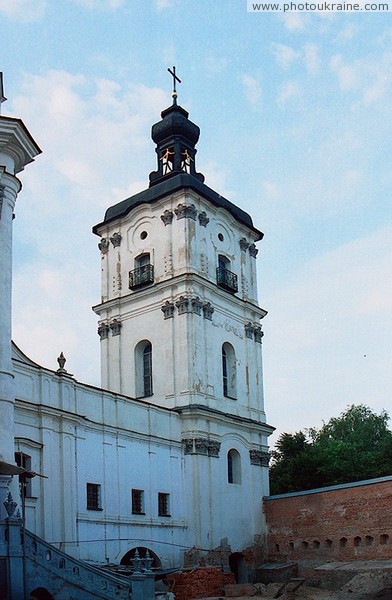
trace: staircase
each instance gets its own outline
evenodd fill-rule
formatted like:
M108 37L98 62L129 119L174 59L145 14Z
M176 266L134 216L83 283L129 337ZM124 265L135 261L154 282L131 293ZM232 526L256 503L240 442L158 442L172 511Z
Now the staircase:
M131 583L130 579L120 577L109 573L105 573L100 569L78 560L55 548L31 532L25 531L26 579L32 589L39 585L48 587L47 581L53 581L52 589L56 588L56 599L66 598L70 600L82 598L87 600L98 598L110 600L116 599L121 600L129 600L131 596Z
M8 517L0 522L0 600L24 600L35 587L44 587L58 600L95 600L99 599L110 600L155 600L154 575L146 561L135 562L135 570L130 577L118 576L78 560L56 548L36 535L24 529L19 515L14 516L16 504L9 493L6 505Z

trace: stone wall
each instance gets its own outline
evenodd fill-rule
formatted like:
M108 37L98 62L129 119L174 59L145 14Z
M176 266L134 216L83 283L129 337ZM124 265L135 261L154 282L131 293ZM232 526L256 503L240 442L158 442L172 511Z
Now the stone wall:
M264 507L268 528L268 546L269 560L277 560L310 561L314 562L364 560L387 560L392 558L392 476L303 492L268 497L264 499Z
M174 593L176 600L189 600L199 598L218 596L223 595L223 586L229 584L235 583L233 573L225 573L218 567L207 567L185 570L179 573L174 573L168 576L167 579L170 586L170 590Z

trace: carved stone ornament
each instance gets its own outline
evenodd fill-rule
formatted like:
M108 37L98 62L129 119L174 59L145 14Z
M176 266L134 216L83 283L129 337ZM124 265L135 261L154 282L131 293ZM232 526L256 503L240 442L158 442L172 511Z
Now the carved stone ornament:
M183 296L180 296L179 300L175 303L176 306L179 314L182 314L190 312L190 310L189 303L190 303L189 299Z
M219 455L221 444L220 442L212 440L210 440L208 446L208 455L212 457L219 457Z
M257 466L268 467L269 465L270 457L270 453L266 451L256 450L257 449L253 449L249 451L250 457L250 463Z
M253 339L254 329L254 328L251 322L249 322L245 324L245 332L246 338Z
M174 304L168 301L166 301L164 305L161 308L162 311L164 315L164 320L175 317L174 316Z
M207 456L212 457L219 457L219 455L221 444L220 442L206 438L186 438L182 440L183 450L184 448L184 454L195 454Z
M11 492L8 492L8 494L6 500L2 503L5 507L7 514L9 518L12 518L15 512L15 510L17 506L17 502L14 501Z
M213 314L215 309L214 308L209 301L208 303L203 304L202 310L203 308L203 314L204 318L208 320L212 320L212 314Z
M204 227L208 224L210 220L207 216L207 212L203 211L198 215L199 224Z
M197 212L196 208L192 203L191 205L179 204L175 210L174 211L177 216L177 219L190 218L194 220L196 220Z
M247 238L241 238L239 242L240 247L241 251L247 252L246 251L249 247L249 242L245 239Z
M165 226L172 223L174 215L173 212L167 209L166 209L162 215L161 214L161 219L165 225Z
M261 327L255 327L254 330L254 341L261 344L262 342L262 337L264 336L264 332L262 331Z
M184 450L184 454L192 454L193 452L194 440L191 438L184 438L186 439L182 439L182 445Z
M109 334L110 328L108 324L106 323L102 323L98 325L98 333L100 337L101 340L106 339L107 339Z
M115 336L120 335L121 331L122 324L121 323L118 319L114 319L110 324L110 328L112 332L112 335Z
M101 240L98 244L98 247L101 252L101 253L105 254L108 252L109 246L110 245L109 240L105 238L101 238Z
M251 257L256 258L258 253L258 249L256 248L255 244L251 244L250 246L249 244L249 253Z
M121 243L122 237L120 233L117 232L113 234L113 235L110 239L111 244L112 242L113 247L119 247Z
M201 311L203 304L200 300L200 298L198 297L191 299L191 304L192 312L198 315L201 315Z
M195 438L194 442L195 444L195 450L196 454L204 455L208 455L208 450L209 440L206 438Z

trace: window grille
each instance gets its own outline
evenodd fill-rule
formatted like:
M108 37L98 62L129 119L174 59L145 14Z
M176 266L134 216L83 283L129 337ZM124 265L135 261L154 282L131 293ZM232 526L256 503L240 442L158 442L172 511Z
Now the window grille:
M86 487L87 495L87 510L102 510L101 503L101 485L99 484L87 483Z
M132 514L145 514L144 511L144 491L142 490L136 489L132 489Z
M167 493L158 493L158 516L170 516L169 503L169 494Z

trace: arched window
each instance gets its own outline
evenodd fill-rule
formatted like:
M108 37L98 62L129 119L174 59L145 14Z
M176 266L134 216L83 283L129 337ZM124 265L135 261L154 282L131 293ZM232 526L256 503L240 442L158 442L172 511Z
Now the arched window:
M136 385L136 397L145 397L153 395L153 383L152 360L152 344L147 340L143 340L135 347L135 363Z
M228 343L224 343L222 347L222 378L223 394L225 397L236 398L237 393L236 384L236 364L234 348Z
M237 484L241 484L241 460L240 455L238 451L234 449L229 449L227 456L227 463L228 483Z

